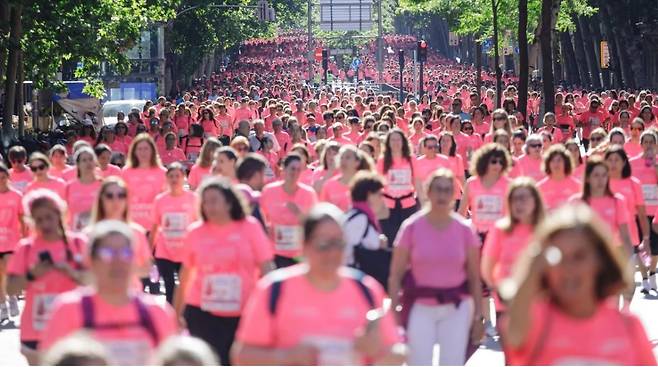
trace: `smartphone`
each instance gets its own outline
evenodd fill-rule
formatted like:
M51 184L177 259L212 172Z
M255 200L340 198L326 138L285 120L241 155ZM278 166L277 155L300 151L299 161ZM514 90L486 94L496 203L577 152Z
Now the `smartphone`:
M50 253L47 251L43 251L39 253L39 259L41 262L45 262L51 264L53 264L54 263Z

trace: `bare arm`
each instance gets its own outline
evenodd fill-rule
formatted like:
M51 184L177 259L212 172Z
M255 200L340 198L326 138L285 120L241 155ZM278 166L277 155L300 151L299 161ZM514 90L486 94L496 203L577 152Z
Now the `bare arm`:
M403 276L408 267L410 254L408 249L399 246L394 248L390 269L390 273L388 281L389 296L391 299L391 309L395 311L399 303L399 293Z
M468 181L464 186L462 197L459 204L458 213L463 216L466 217L467 212L468 208L469 196L469 186Z
M478 320L482 318L482 288L480 278L480 271L479 248L472 247L467 250L467 262L466 267L469 290L474 302L474 320Z
M182 266L181 270L179 274L180 278L179 285L174 292L174 308L178 319L181 324L183 319L182 317L184 309L184 298L186 291L191 275L192 269L186 266Z
M534 258L530 269L530 273L525 275L523 282L520 285L514 297L511 301L508 311L509 319L509 327L506 332L505 337L507 344L514 348L520 347L524 342L530 330L533 326L530 314L530 310L533 300L540 295L541 291L540 283L543 272L547 265L543 252Z

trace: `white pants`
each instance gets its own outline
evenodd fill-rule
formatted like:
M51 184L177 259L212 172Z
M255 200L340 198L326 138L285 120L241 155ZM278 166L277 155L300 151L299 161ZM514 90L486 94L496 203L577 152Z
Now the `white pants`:
M454 304L430 305L415 303L410 313L407 331L409 350L408 365L434 366L439 365L465 365L465 355L469 339L474 307L472 298L468 297L462 300L457 309ZM435 355L435 348L438 344L438 355Z

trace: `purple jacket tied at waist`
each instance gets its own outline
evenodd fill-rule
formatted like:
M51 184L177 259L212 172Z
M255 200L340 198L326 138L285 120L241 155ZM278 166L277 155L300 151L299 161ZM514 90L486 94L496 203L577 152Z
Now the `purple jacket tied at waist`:
M463 295L469 294L468 281L464 281L460 286L449 288L438 288L417 286L415 279L411 271L407 271L402 280L402 293L400 303L402 307L401 314L401 319L405 328L407 327L410 311L415 302L419 298L431 298L436 299L439 304L444 304L453 303L455 307L459 307Z

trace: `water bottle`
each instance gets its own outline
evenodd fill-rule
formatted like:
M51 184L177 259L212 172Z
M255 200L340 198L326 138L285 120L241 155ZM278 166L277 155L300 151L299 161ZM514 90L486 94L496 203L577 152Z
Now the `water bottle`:
M158 283L160 278L158 270L156 265L152 265L152 266L149 272L149 278L151 283Z

